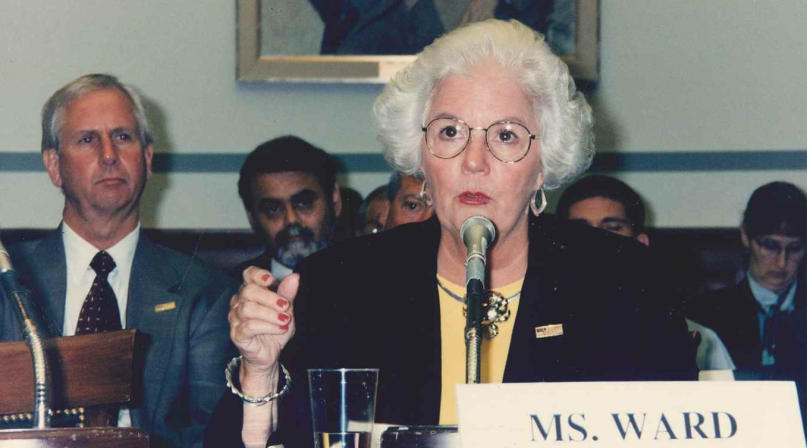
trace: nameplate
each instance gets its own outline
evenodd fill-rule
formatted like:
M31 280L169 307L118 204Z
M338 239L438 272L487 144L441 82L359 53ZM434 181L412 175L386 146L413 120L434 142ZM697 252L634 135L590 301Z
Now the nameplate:
M457 385L458 422L462 448L568 446L619 447L735 447L739 448L772 447L806 447L795 385L791 382L692 382L553 383Z

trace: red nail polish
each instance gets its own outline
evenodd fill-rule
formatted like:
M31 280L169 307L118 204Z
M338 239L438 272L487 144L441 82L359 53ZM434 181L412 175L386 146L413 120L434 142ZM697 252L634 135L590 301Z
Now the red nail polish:
M277 300L277 306L281 307L282 308L287 306L288 305L288 301L282 298Z
M288 330L289 327L287 323L286 325L283 325L279 327L280 329L286 331L284 330Z
M269 281L270 277L270 275L269 274L265 274L260 278L265 282Z
M281 322L287 322L290 320L290 316L286 314L282 313L278 315L278 317Z

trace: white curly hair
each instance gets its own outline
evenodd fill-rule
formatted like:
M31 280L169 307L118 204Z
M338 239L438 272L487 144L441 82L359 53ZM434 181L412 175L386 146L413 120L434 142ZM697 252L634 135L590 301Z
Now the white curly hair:
M517 69L517 81L531 98L535 116L540 126L539 137L545 188L554 189L574 179L589 167L594 153L593 121L591 109L582 94L577 91L566 64L550 50L542 35L516 21L503 21L494 19L470 24L455 30L436 40L419 54L412 66L398 73L375 101L373 112L375 130L382 144L385 158L393 168L406 174L415 174L421 164L421 147L422 129L435 91L441 80L451 75L470 73L476 64L491 59L503 66Z

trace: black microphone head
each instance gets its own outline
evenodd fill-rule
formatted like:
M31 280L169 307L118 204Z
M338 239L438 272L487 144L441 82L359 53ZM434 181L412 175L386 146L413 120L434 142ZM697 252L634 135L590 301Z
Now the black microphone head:
M496 237L495 228L492 222L487 217L480 215L475 215L466 219L461 226L461 237L467 248L471 244L475 244L482 239L486 240L486 245L490 245Z

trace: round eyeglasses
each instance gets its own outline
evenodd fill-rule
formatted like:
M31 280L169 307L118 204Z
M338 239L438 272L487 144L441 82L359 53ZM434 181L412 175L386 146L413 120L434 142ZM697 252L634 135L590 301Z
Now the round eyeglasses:
M447 159L455 157L464 151L470 140L472 130L485 130L485 141L488 149L496 159L506 163L514 163L523 159L527 154L536 135L531 133L526 127L516 122L504 121L495 123L487 128L471 128L464 121L454 118L436 118L421 129L425 133L426 145L430 152L438 158Z

